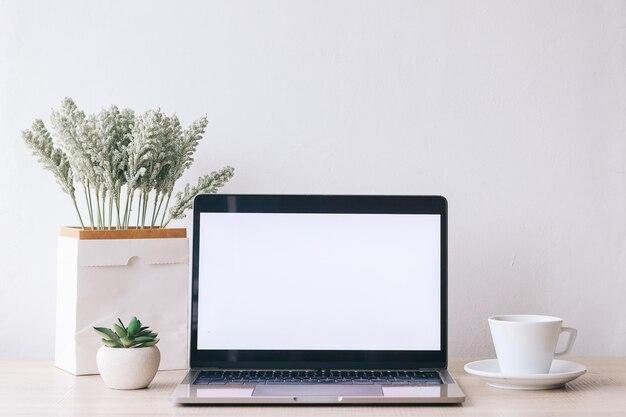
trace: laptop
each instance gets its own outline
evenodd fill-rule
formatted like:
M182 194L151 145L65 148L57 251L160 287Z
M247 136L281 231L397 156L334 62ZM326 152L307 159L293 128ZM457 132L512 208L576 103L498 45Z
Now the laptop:
M246 195L199 195L194 202L190 352L190 371L169 397L176 404L320 404L459 403L464 401L464 393L447 370L447 201L440 196Z

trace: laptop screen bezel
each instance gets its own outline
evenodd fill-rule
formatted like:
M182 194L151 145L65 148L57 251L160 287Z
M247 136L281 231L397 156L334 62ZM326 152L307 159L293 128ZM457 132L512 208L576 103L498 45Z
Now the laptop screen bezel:
M265 195L243 194L203 194L194 198L193 222L190 357L190 368L262 369L422 369L447 367L447 216L447 200L441 196L317 195ZM376 214L435 214L440 216L441 271L440 294L440 349L435 351L398 351L324 350L215 350L197 349L198 313L199 241L200 213L335 213Z

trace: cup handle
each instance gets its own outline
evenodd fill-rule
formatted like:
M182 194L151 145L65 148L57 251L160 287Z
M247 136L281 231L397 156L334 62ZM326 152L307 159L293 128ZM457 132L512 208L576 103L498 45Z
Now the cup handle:
M555 356L560 356L569 353L572 348L577 335L577 330L573 328L569 327L562 327L561 332L561 333L565 333L564 332L569 334L569 339L567 345L563 351L555 353Z

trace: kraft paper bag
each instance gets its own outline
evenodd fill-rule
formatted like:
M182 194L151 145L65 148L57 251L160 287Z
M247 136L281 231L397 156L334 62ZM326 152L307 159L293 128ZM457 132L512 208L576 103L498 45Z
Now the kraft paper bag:
M55 356L55 366L77 375L97 374L96 353L102 344L101 339L93 330L94 326L112 327L119 317L126 325L132 316L137 316L142 323L158 333L159 341L157 345L161 352L160 370L188 368L189 247L187 238L133 239L107 239L89 240L60 236L58 242L58 267Z

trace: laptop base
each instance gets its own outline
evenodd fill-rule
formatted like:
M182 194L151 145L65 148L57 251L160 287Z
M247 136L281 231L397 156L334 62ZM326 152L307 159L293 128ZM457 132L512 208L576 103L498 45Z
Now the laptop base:
M350 385L328 384L288 385L250 385L239 384L212 386L192 384L199 371L192 370L170 395L170 402L177 404L331 404L442 404L461 403L466 399L460 387L446 370L439 371L444 384L430 386L408 385L399 386L387 385Z

